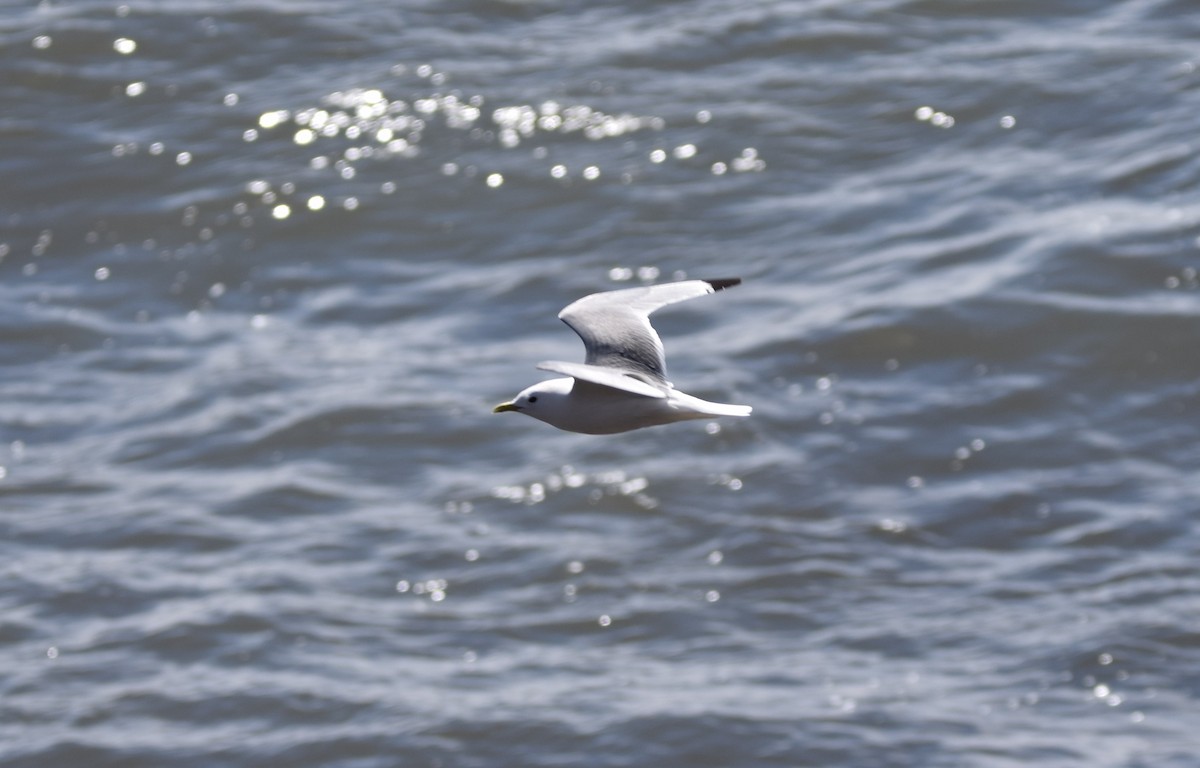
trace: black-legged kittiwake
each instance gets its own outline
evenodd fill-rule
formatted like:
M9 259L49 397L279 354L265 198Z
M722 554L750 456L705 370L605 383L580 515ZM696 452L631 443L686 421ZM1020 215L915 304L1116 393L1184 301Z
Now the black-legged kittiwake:
M509 411L521 412L563 430L591 434L610 434L686 420L728 416L748 417L751 406L708 402L676 390L666 378L663 344L648 320L650 314L664 306L738 285L741 278L705 280L692 280L603 292L586 296L563 309L558 316L582 338L587 352L584 363L550 361L537 364L537 368L568 376L540 382L520 392L514 400L495 406L493 413Z

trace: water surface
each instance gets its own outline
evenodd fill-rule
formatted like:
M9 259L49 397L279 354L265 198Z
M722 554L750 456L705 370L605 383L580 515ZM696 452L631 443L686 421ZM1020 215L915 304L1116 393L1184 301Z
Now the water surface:
M0 533L0 758L10 766L1025 766L1192 766L1200 667L1197 407L1200 397L1196 116L1198 19L1182 2L963 2L411 3L43 3L0 10ZM583 354L555 312L585 293L674 278L739 276L743 286L657 314L674 382L697 396L755 406L752 419L689 423L599 439L489 410L538 378L535 362Z

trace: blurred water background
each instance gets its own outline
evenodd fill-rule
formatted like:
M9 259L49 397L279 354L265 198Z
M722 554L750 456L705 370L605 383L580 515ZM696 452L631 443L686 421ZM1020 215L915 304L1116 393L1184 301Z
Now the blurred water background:
M62 0L0 7L0 763L6 766L866 766L1196 766L1200 749L1200 440L1200 200L1200 14L1182 0L837 0L660 2L307 0L108 2ZM537 379L536 361L581 358L582 346L554 313L583 294L647 282L736 275L744 286L658 314L674 382L697 396L755 406L751 420L684 424L604 438L575 435L489 408Z

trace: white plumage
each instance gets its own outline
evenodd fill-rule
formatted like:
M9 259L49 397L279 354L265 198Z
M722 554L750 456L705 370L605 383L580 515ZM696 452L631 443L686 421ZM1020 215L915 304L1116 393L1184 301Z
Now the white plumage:
M564 430L592 434L609 434L685 420L729 416L748 417L752 409L748 406L708 402L676 390L667 379L662 342L649 322L649 315L664 306L711 293L739 284L741 279L693 280L591 294L567 306L558 316L582 338L586 352L585 363L548 361L536 367L568 376L541 382L524 390L511 401L496 406L493 412L518 411Z

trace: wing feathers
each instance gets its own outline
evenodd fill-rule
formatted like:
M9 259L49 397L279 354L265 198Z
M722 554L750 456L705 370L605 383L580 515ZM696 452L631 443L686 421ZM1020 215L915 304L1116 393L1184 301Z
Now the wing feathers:
M638 395L655 398L665 398L667 394L665 389L658 387L613 368L586 364L550 361L537 364L538 369L559 373L589 382Z
M692 280L596 293L578 300L561 311L558 316L582 338L586 351L585 362L591 365L634 372L666 385L665 361L661 340L649 321L650 314L665 306L737 285L741 282L740 277L708 280Z

